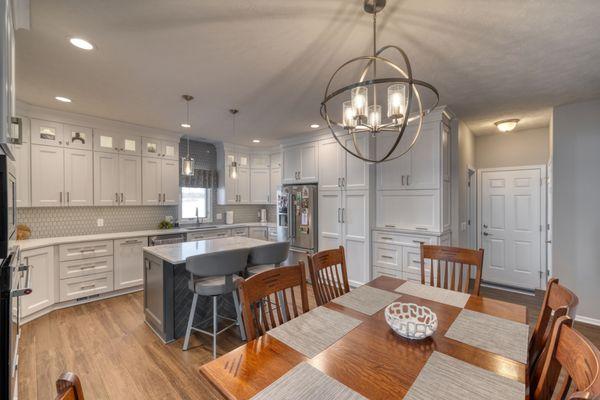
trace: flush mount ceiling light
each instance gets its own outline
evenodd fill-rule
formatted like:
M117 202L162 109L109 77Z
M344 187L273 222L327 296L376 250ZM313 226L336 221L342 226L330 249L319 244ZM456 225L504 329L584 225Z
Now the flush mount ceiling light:
M259 143L262 141L259 139L254 139L253 138L252 143Z
M72 101L71 99L66 97L61 96L57 96L56 95L55 100L66 103L71 103Z
M318 124L312 124L311 123L310 128L315 129L319 128L321 126Z
M94 49L94 46L89 42L84 39L75 37L69 39L70 43L74 46L84 50L90 50Z
M505 119L507 120L503 120L495 122L497 129L501 132L505 133L514 130L520 120L518 119Z
M189 102L194 99L194 97L190 95L185 94L181 96L186 102L186 108L187 112L186 117L186 121L185 123L181 123L180 126L187 129L191 128L190 120L189 115Z
M229 174L230 178L235 179L237 179L238 175L238 168L237 163L236 161L232 161L229 167ZM232 116L232 125L233 137L237 136L236 135L236 116L240 110L236 109L230 109L229 111Z
M377 49L376 34L376 16L385 6L387 0L364 0L363 7L365 12L373 15L373 55L356 57L344 63L336 70L327 84L323 100L321 104L320 113L339 145L351 154L367 162L377 163L395 159L407 153L419 137L424 116L437 106L439 99L438 90L430 84L413 78L411 65L405 52L397 46L389 45ZM381 157L371 158L360 150L358 138L364 135L370 135L376 137L381 135L394 136L390 147L386 149ZM357 81L336 89L332 87L335 78L339 75L344 76L346 71L358 65L363 63L362 73ZM401 154L394 154L410 121L418 125L415 136ZM336 121L329 112L328 107L334 98L338 99L341 94L350 100L342 102L341 117ZM377 85L390 84L387 88L387 120L384 120L382 104L377 103ZM424 108L421 99L421 95L417 87L424 88L432 92L436 99L430 107ZM395 51L399 53L405 66L404 69L395 63L383 52ZM393 71L392 76L377 76L378 62ZM340 136L352 135L352 144L344 146ZM411 109L416 102L417 110ZM343 135L338 128L343 128ZM366 77L371 71L371 77Z

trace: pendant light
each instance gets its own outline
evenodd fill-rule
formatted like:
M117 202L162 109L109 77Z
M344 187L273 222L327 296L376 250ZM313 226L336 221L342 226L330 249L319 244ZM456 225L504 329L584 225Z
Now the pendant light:
M237 163L235 160L231 162L229 169L229 175L231 179L237 179L238 175L238 168ZM229 112L230 112L232 116L233 136L234 138L236 134L236 127L235 118L239 110L235 109L230 109Z
M189 152L190 148L189 139L189 135L187 135L187 155L182 158L182 164L181 162L182 167L181 174L185 176L190 176L194 175L194 159L190 157L190 153ZM189 95L182 95L182 97L186 102L187 111L187 115L186 124L182 124L182 126L187 127L191 127L189 117L189 101L193 100L193 96Z

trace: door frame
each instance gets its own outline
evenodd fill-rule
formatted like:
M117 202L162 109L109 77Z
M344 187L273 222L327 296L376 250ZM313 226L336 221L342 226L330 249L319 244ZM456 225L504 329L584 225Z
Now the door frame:
M547 230L543 228L547 226L547 206L546 202L547 182L547 167L544 163L537 165L532 165L508 167L486 168L477 169L477 183L482 182L482 174L486 172L519 171L517 170L534 170L536 169L540 171L540 224L542 228L540 234L540 266L541 274L538 289L545 290L548 278L546 240ZM477 208L476 235L478 248L482 248L481 216L482 192L482 184L477 184Z
M474 249L477 249L477 223L478 219L477 214L478 205L477 201L478 181L478 176L476 168L469 165L467 168L467 247Z

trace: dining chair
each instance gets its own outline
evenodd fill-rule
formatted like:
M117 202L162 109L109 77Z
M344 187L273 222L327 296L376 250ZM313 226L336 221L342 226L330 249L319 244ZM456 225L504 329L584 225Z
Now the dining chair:
M547 355L543 363L539 380L531 382L532 396L533 400L548 400L554 398L575 400L586 399L600 399L600 351L586 338L572 327L574 320L567 316L562 316L556 320L551 336ZM563 369L566 373L566 377L559 384L559 377ZM569 394L572 384L574 392Z
M182 350L188 350L192 330L208 335L212 338L212 348L213 358L216 358L217 336L221 333L235 325L240 326L241 340L245 339L244 330L242 326L240 305L239 304L237 290L243 279L239 274L243 273L247 262L249 249L237 249L221 252L204 254L188 257L186 261L186 270L190 273L189 288L193 293L193 297L184 342ZM199 296L212 297L212 333L194 326L194 319ZM232 294L236 315L236 319L218 315L217 304L218 297L227 294ZM233 322L220 330L217 330L219 318Z
M579 301L576 295L564 286L559 284L559 278L552 278L548 283L543 302L537 321L530 339L528 351L529 369L530 374L534 371L538 360L543 359L541 355L547 344L555 323L558 318L566 315L573 319L575 318L577 305Z
M77 375L71 372L64 372L59 377L56 382L56 389L57 393L56 400L84 400L83 390L79 379Z
M325 250L308 257L309 271L315 299L318 306L325 304L338 297L350 291L347 272L344 247L341 246L337 249Z
M248 340L251 340L286 322L281 310L284 309L289 319L298 317L299 313L304 313L309 311L307 288L304 263L300 261L298 265L281 267L268 270L250 277L240 284L240 296L242 300L242 314ZM295 287L300 289L300 303L296 300ZM275 303L275 308L266 307L271 303ZM277 293L281 293L282 303L280 305L280 297Z
M484 251L483 249L475 250L463 248L445 246L427 245L421 243L421 284L427 284L427 270L429 267L429 285L460 292L470 293L479 297L482 274ZM472 267L475 267L475 279L472 290L470 286L472 274Z

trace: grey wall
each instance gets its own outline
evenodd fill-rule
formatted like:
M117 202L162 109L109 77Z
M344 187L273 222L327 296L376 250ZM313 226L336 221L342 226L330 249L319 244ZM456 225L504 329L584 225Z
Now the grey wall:
M579 315L600 320L600 214L599 210L600 202L600 100L564 105L553 109L553 157L554 177L553 200L554 208L553 271L563 284L572 289L580 297Z
M510 133L479 136L475 137L475 164L477 168L488 168L546 164L549 157L549 128L542 128L540 129L534 129L517 131Z
M452 139L452 184L453 188L452 193L452 232L453 244L463 247L468 247L468 234L467 230L460 230L461 223L468 221L468 200L467 173L468 167L475 168L475 137L464 122L459 122L452 128L455 135Z

